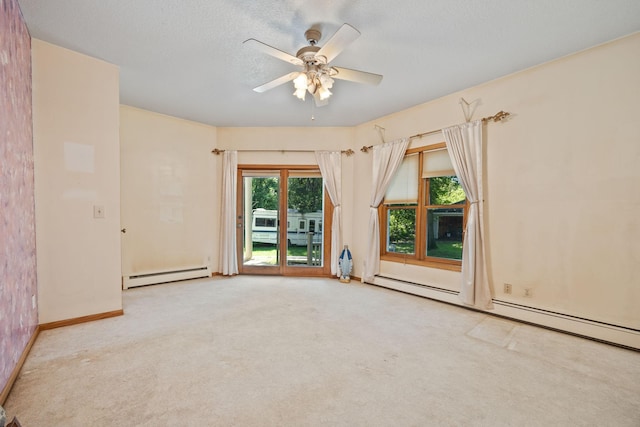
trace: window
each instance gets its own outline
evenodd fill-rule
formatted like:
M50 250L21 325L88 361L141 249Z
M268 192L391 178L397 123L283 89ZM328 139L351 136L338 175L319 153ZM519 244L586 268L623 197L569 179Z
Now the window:
M466 196L454 171L445 144L441 143L408 151L401 165L391 183L380 208L382 260L404 262L456 270L461 266L463 235L467 205Z
M272 228L276 226L276 222L274 218L255 217L255 226L258 227L270 227Z

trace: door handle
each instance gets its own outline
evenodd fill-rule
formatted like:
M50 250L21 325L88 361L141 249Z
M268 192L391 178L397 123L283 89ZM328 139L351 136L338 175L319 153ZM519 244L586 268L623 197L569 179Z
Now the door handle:
M122 228L124 229L121 229L121 233L124 233L122 234L126 233L126 228Z

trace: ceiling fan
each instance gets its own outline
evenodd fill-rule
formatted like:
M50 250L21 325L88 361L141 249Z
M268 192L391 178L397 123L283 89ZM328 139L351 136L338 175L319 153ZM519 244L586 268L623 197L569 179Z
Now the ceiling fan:
M361 83L376 85L383 79L382 75L340 67L331 66L330 62L352 42L360 36L360 32L351 25L344 23L322 47L317 45L323 34L317 29L311 28L304 33L309 45L302 48L294 56L252 38L242 42L277 58L295 65L301 67L302 71L292 72L255 88L253 90L261 93L293 80L295 89L294 95L304 101L307 91L314 97L316 106L326 105L331 94L330 90L333 85L335 79L344 80Z

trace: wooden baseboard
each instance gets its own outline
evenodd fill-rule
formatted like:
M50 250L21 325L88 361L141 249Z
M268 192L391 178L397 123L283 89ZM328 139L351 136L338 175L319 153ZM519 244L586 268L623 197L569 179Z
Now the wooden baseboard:
M75 318L63 320L40 324L39 327L40 331L53 329L61 327L73 325L92 321L115 317L125 314L121 308L120 310L118 310L91 315L83 316Z
M22 353L16 365L8 379L7 383L0 394L0 405L4 405L5 402L11 390L30 351L40 331L40 326L36 326L35 330Z
M15 382L28 355L40 332L46 330L92 321L123 315L124 311L122 309L113 311L58 321L41 324L36 326L36 328L10 376L5 386L0 394L0 405L4 404L12 387Z

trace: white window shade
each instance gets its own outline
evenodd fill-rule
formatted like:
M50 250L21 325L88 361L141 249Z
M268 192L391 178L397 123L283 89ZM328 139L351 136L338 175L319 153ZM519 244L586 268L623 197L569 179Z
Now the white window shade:
M249 170L243 170L242 172L242 176L245 177L253 177L260 178L275 177L279 178L280 174L278 170L272 171Z
M320 172L320 170L289 170L288 177L291 178L321 178L322 176Z
M448 152L446 149L441 149L432 151L424 152L422 174L422 178L430 178L442 176L452 176L456 175Z
M419 158L418 154L413 154L405 157L392 180L385 195L384 204L398 204L417 203L418 199L418 167Z

